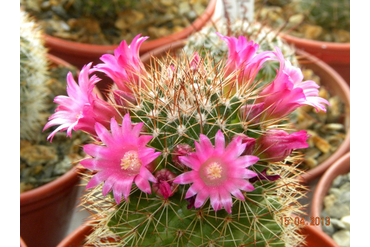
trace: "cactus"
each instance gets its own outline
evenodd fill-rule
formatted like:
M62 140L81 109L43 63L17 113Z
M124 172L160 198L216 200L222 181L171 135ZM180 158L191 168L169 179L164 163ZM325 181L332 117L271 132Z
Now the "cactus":
M35 142L39 141L39 132L47 119L46 109L48 108L46 100L49 93L48 84L50 81L50 77L48 69L49 64L46 57L47 51L43 44L42 33L39 26L23 11L20 11L20 95L20 138L26 140Z
M297 1L296 10L299 13L305 13L308 21L312 24L320 25L324 28L331 29L343 29L349 31L350 27L350 0L344 0L326 1L322 0L318 1L314 0L301 0Z
M225 211L216 211L209 202L197 209L191 208L195 198L183 199L189 186L178 186L178 191L167 198L157 194L149 195L134 187L127 200L123 200L117 206L114 196L110 193L104 198L101 192L102 186L100 185L89 191L82 199L82 204L86 209L94 214L95 230L88 238L87 244L102 246L241 246L248 244L255 246L285 246L285 244L295 246L304 240L297 232L298 226L282 225L282 219L293 214L299 215L301 206L298 201L305 193L305 189L297 182L297 175L301 172L296 168L300 161L298 157L287 158L291 165L278 162L261 161L250 168L257 173L263 173L267 168L269 175L279 176L279 181L257 180L253 183L255 190L242 193L246 200L236 200L230 214ZM238 92L235 96L223 95L223 88L228 82L222 73L217 73L212 65L216 62L206 53L205 58L200 60L198 69L194 70L194 60L167 58L163 62L157 59L150 72L150 76L145 85L154 85L145 89L132 86L137 103L117 106L124 109L130 113L133 123L144 123L145 132L153 136L150 146L161 153L151 168L156 171L168 170L177 175L188 171L188 167L177 166L172 158L178 145L188 145L194 149L194 141L198 141L201 133L210 137L214 144L217 131L221 129L229 143L234 135L243 133L257 138L273 127L270 122L262 122L254 126L240 120L239 110L247 102L253 101L255 94ZM221 72L225 65L221 59L219 66ZM85 175L86 181L91 181L91 175ZM281 123L281 128L287 127ZM113 105L119 105L116 101Z
M73 130L82 130L90 134L93 142L84 146L84 150L89 156L80 164L93 172L83 172L87 190L80 204L93 215L93 233L88 236L87 245L102 246L296 246L304 240L298 231L301 224L286 225L282 219L295 217L301 214L302 205L297 201L307 192L297 179L301 172L297 167L303 159L295 149L307 148L307 133L303 131L295 132L289 121L289 114L302 105L313 105L316 109L325 111L326 100L319 97L316 83L312 81L302 82L303 77L301 71L286 60L280 50L257 52L259 45L241 36L237 38L218 34L219 38L228 44L228 59L213 57L212 51L200 50L189 56L184 52L153 59L150 67L145 67L139 57L139 47L148 37L136 36L129 47L124 40L113 54L105 54L100 58L103 63L93 66L91 62L81 70L78 85L69 75L68 80L68 96L56 98L59 105L46 127L61 125L47 138L52 139L56 132L66 130L69 136ZM103 101L91 92L99 79L93 72L103 72L114 81L113 85L106 94L108 101ZM268 82L261 71L264 64L271 61L278 61L279 66L274 79Z

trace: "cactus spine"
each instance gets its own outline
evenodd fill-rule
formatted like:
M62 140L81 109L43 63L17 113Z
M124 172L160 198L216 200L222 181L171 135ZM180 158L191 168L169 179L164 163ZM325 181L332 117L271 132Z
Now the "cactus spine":
M43 44L41 28L22 10L20 12L20 95L20 138L25 140L38 141L39 133L47 119L46 111L47 109L46 98L49 93L48 86L47 86L50 80L48 69L48 61L46 57L47 51Z
M185 201L184 196L188 186L179 186L178 191L168 199L152 194L144 194L134 186L127 201L123 200L118 206L111 195L101 196L102 184L91 190L83 197L82 204L86 209L94 214L94 231L88 238L87 244L102 246L241 246L249 244L253 246L285 246L286 243L295 246L303 240L297 232L298 226L286 226L282 224L281 217L291 217L293 213L299 214L301 206L297 201L304 193L304 188L297 183L296 177L300 172L296 168L299 162L298 158L289 158L290 165L279 162L259 162L251 168L256 172L261 172L268 167L269 174L280 175L279 181L258 181L254 182L255 190L251 192L243 192L246 200L242 201L233 198L234 204L231 215L224 210L215 212L208 201L199 209L191 209L191 198ZM194 141L198 141L201 133L205 134L214 142L214 135L220 128L229 142L235 134L242 133L257 137L263 134L268 128L288 128L279 121L263 122L257 125L240 120L238 111L243 104L255 100L259 88L241 88L234 96L224 92L223 87L232 82L223 75L225 60L220 60L217 64L206 51L195 69L192 61L183 54L178 58L167 56L164 60L154 59L148 78L143 78L144 89L131 84L137 104L126 101L127 105L122 107L129 111L134 122L144 122L146 132L153 136L150 146L163 153L157 159L153 170L168 169L177 175L189 169L174 165L171 156L177 144L184 143L194 148ZM89 180L91 176L86 174L85 179Z

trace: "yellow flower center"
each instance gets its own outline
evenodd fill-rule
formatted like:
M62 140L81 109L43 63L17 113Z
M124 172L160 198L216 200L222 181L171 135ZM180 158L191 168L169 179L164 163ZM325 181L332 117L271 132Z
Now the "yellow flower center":
M129 172L129 175L135 175L139 173L141 168L142 164L138 156L138 153L135 151L130 151L126 152L121 160L121 169L125 170Z
M222 170L222 169L221 165L217 162L213 162L207 166L206 171L207 176L210 180L214 180L220 178L221 178Z

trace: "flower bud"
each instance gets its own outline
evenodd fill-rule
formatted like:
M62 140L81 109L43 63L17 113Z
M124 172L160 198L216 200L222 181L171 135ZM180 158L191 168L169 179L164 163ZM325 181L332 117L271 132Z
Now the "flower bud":
M231 139L237 138L236 137L240 136L242 140L242 144L245 144L246 142L246 146L245 149L241 155L252 155L255 148L255 144L256 140L255 139L248 136L244 134L240 134L235 136Z
M187 156L191 151L192 153L192 148L190 145L183 143L179 144L173 149L172 157L172 160L174 165L181 169L184 169L185 167L186 166L182 164L179 159L180 156Z
M152 186L153 192L160 196L164 197L166 199L173 195L176 191L176 186L177 185L172 182L176 177L176 175L169 170L167 169L161 169L154 174L155 179L156 177L157 182L152 184Z
M282 130L268 130L264 136L259 137L256 141L257 145L257 149L255 153L260 158L270 162L276 162L284 160L288 156L290 155L293 149L297 149L306 148L310 146L306 143L308 136L306 131L301 131L290 134Z
M242 121L254 123L258 123L262 112L264 109L264 103L259 103L257 104L249 105L245 105L240 108L240 116Z

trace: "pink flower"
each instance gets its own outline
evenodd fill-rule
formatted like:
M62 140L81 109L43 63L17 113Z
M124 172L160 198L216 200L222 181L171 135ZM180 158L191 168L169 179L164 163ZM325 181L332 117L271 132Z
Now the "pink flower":
M104 196L112 190L116 203L119 204L123 195L126 201L130 193L133 181L139 189L146 193L151 193L149 181L156 182L155 178L147 168L150 163L160 155L160 152L156 152L153 148L145 147L153 136L144 135L140 135L143 122L132 126L131 120L129 114L126 114L123 119L121 128L113 117L111 120L111 133L98 122L95 126L96 132L104 145L89 144L84 146L84 152L93 157L81 161L81 165L89 169L98 171L98 173L91 179L87 185L87 189L97 186L102 182L104 183L102 192Z
M49 118L49 122L45 125L44 130L52 126L59 125L48 137L47 140L52 139L57 132L67 130L67 135L71 137L72 128L74 131L80 130L85 131L91 134L95 135L95 131L94 126L96 122L109 123L110 118L118 115L117 111L112 107L92 93L94 86L100 79L94 75L89 79L89 70L92 63L90 63L83 67L78 79L79 85L75 82L71 72L68 73L67 78L67 92L68 96L59 96L55 97L54 102L60 105L56 109L54 114Z
M228 59L226 65L226 71L225 75L226 77L233 73L240 70L240 73L237 79L239 89L243 86L247 88L254 81L255 77L265 61L270 60L275 56L273 52L269 51L262 52L258 54L257 53L259 46L258 44L251 41L248 42L246 38L240 35L239 38L231 37L224 36L219 33L216 34L228 43L229 51ZM231 89L235 94L236 88L228 88Z
M139 49L141 45L148 37L140 37L139 33L133 40L129 46L127 45L126 41L122 41L118 48L114 50L114 55L108 54L104 54L100 59L103 63L98 64L91 70L92 72L99 71L104 73L114 81L120 91L121 90L130 93L131 91L129 84L132 83L138 85L140 84L140 75L145 75L146 73L144 66L140 59L139 54Z
M246 168L257 162L259 158L251 155L240 156L245 149L246 144L243 144L240 136L231 141L225 149L225 138L220 129L215 136L215 148L207 136L201 134L199 143L195 142L195 148L196 152L191 153L187 156L183 156L179 158L181 162L192 169L192 171L181 174L174 181L174 183L181 184L192 184L186 194L185 199L191 198L192 196L196 195L194 204L195 208L201 207L209 196L213 209L216 211L223 207L231 214L232 200L231 194L240 200L244 200L244 196L240 190L249 191L254 190L254 187L246 180L257 175L256 173Z
M255 154L262 159L271 162L276 162L281 161L291 154L292 150L297 149L306 148L310 146L306 143L308 136L306 131L301 131L290 134L282 130L268 130L265 135L259 137L256 141L256 149Z
M318 88L320 87L313 81L306 81L302 82L303 78L303 75L300 69L292 66L290 62L284 59L283 55L280 50L276 47L276 55L280 63L280 67L276 77L273 82L264 89L260 94L261 98L257 99L256 103L264 103L264 108L265 112L263 114L264 118L263 120L274 118L278 118L286 116L297 108L303 105L310 105L316 108L317 111L321 110L326 111L324 104L330 105L328 101L318 96L319 94Z

